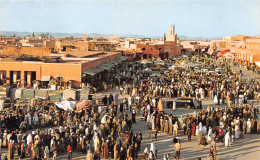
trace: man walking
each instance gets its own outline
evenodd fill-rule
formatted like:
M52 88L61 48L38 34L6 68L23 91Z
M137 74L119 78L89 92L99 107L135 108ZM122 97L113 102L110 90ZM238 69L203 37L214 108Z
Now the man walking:
M178 142L174 145L175 153L176 151L176 156L177 160L179 160L180 156L180 151L181 147L180 140L178 140Z

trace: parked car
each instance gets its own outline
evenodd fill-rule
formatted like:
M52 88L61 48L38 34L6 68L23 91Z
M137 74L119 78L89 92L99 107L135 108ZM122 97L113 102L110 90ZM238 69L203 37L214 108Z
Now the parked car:
M193 99L191 98L180 98L176 99L173 103L173 110L176 110L174 109L183 107L188 109L193 108L197 108L197 105L195 105Z

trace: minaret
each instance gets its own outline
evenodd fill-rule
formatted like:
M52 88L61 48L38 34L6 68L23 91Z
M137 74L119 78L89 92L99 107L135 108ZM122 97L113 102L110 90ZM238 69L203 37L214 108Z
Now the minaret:
M173 25L171 25L169 31L169 32L170 35L174 35L175 33L175 26Z
M84 41L87 41L88 38L88 34L86 32L85 35L83 38Z
M175 25L171 25L169 29L169 32L166 36L166 41L177 41L177 35L175 33Z

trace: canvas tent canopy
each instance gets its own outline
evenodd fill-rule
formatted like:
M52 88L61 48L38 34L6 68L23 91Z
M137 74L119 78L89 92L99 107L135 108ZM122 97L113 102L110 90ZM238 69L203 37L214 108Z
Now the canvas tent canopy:
M75 109L76 101L63 101L59 102L55 102L55 105L59 108L67 111L71 111Z

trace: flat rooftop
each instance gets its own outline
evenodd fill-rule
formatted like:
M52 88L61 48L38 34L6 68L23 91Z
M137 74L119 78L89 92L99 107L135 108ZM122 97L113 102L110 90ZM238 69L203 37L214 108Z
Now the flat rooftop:
M95 53L87 55L88 56L84 55L84 57L58 57L60 56L54 57L56 56L48 57L38 58L25 57L20 59L18 58L8 57L0 58L0 63L3 62L16 63L33 63L37 64L44 63L62 63L75 64L79 64L88 62L93 61L104 58L116 55L122 52L95 52Z

